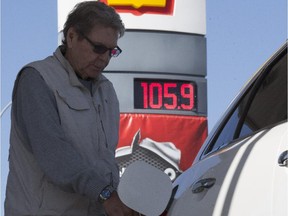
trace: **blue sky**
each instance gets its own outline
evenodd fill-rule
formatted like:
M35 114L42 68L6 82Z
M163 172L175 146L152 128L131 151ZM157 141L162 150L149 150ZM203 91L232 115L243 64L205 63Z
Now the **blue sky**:
M221 116L232 99L251 76L265 61L274 52L287 40L287 0L243 0L239 1L231 0L206 0L207 35L206 33L207 42L208 118L209 132L216 122ZM58 43L57 32L57 0L1 0L1 111L11 100L11 94L15 78L18 71L25 64L38 59L41 59L51 54L55 49ZM10 120L10 108L3 113L1 120L1 196L2 198L1 205L4 201L5 186L7 171L7 160Z

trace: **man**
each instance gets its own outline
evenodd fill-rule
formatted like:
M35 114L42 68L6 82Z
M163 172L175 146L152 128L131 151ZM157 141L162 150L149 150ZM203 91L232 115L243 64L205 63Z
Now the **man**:
M124 34L125 28L118 14L111 7L96 1L80 2L69 15L65 24L63 32L64 34L63 45L57 48L53 56L28 64L20 71L15 82L12 101L11 129L9 157L9 172L6 192L5 209L5 216L30 215L60 215L73 216L96 215L131 215L136 214L121 202L116 191L119 180L119 173L115 158L115 151L118 140L119 116L119 104L113 85L102 74L103 69L107 66L112 56L116 57L121 53L121 49L117 46L118 39Z

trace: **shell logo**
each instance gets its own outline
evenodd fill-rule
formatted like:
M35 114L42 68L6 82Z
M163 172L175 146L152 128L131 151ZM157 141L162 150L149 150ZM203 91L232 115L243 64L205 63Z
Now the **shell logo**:
M99 0L102 2L106 3L106 4L115 8L117 12L122 13L131 13L137 16L139 16L145 14L156 14L169 15L173 15L174 7L174 1L176 0Z

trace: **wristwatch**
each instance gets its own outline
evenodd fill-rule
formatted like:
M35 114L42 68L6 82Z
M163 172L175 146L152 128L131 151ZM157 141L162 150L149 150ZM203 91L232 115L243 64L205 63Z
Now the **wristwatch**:
M98 199L100 202L101 203L102 203L111 197L112 193L114 190L115 189L111 186L109 185L105 187L101 192Z

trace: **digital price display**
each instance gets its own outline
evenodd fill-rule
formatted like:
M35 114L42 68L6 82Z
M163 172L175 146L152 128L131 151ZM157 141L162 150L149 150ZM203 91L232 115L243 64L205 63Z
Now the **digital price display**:
M196 111L196 85L193 81L170 80L166 80L158 79L160 80L150 79L140 79L136 78L134 81L134 108L137 109L175 110L184 111Z

